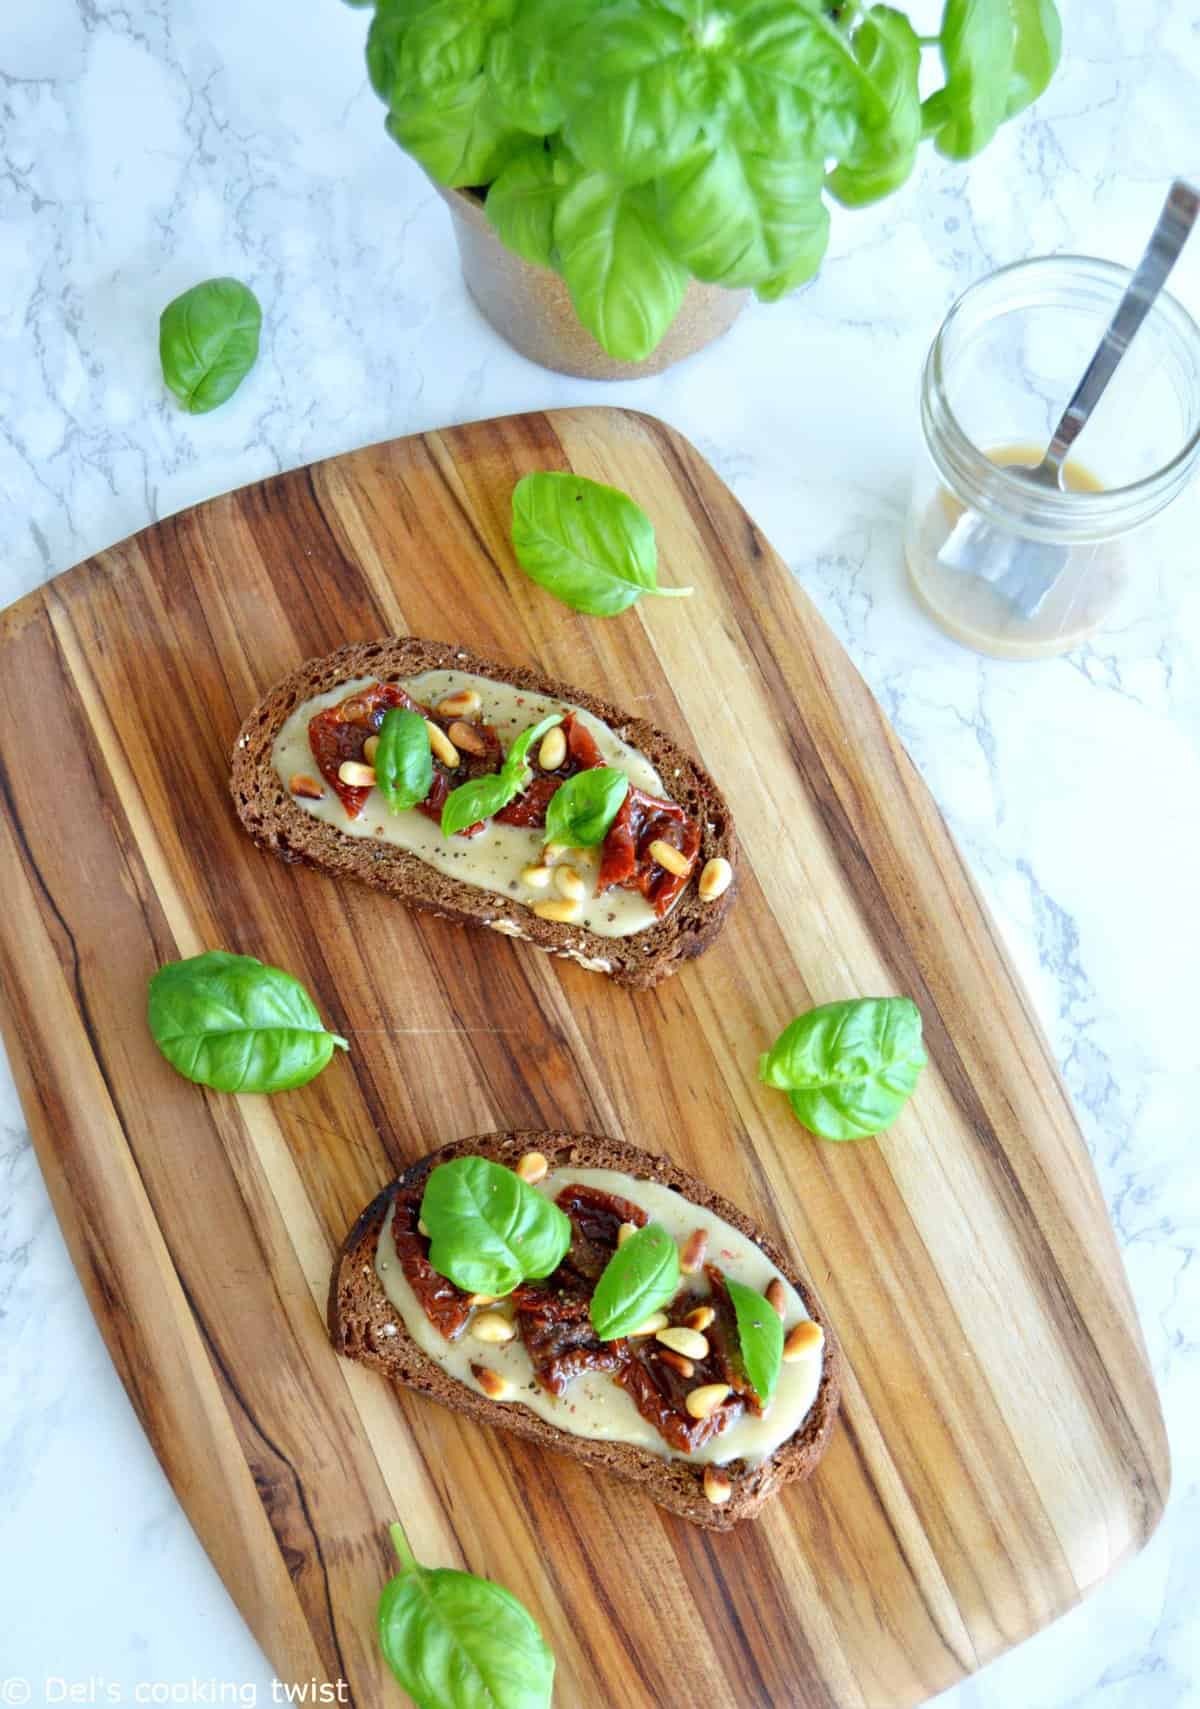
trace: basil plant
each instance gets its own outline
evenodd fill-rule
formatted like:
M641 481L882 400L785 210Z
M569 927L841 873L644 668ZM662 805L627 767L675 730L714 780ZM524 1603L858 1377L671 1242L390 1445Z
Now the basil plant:
M919 36L903 8L832 0L375 0L367 47L369 78L388 109L387 131L440 185L477 191L496 232L516 254L563 276L580 319L612 357L633 362L653 352L676 314L690 277L775 300L815 275L828 244L831 201L854 208L897 191L911 173L923 136L954 161L970 158L1046 88L1058 62L1062 30L1053 0L945 0L938 35ZM941 78L932 77L934 51L940 55Z

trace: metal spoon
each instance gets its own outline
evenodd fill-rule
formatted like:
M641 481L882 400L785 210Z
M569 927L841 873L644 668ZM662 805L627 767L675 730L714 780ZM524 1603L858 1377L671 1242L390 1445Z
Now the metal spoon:
M1200 193L1181 180L1174 181L1140 263L1056 429L1043 459L1035 466L1012 464L1005 469L1034 485L1056 491L1065 490L1064 463L1168 277L1200 213ZM978 577L1009 599L1025 619L1033 618L1068 562L1068 548L1016 536L987 522L978 512L967 510L956 524L938 554L940 564Z

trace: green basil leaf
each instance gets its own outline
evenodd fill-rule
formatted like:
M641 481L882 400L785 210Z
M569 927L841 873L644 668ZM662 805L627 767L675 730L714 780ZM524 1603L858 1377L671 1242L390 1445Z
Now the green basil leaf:
M923 130L933 136L938 151L951 159L964 160L978 153L991 141L1005 116L1014 73L1015 39L1011 0L946 0L939 43L947 80L942 89L929 96L923 106Z
M430 1236L429 1261L433 1268L466 1292L506 1296L524 1280L546 1277L558 1267L571 1242L571 1224L565 1213L508 1168L471 1155L438 1165L427 1178L420 1213Z
M490 45L487 62L488 74L499 105L512 124L538 137L545 137L560 130L563 120L560 74L563 41L590 19L595 10L595 0L521 0L512 27L496 34Z
M390 1530L401 1568L381 1594L377 1617L380 1646L392 1673L420 1709L550 1709L556 1660L531 1615L511 1592L487 1579L454 1569L424 1567L416 1561L401 1527L395 1523Z
M560 267L578 317L610 356L628 362L640 361L653 351L678 313L688 281L687 272L666 246L656 218L653 197L647 189L622 188L601 172L590 172L569 185L559 197L554 216L554 237Z
M634 603L642 594L680 597L691 593L691 588L662 588L657 585L657 549L653 526L645 512L620 490L564 472L537 471L522 478L512 492L512 540L521 569L538 584L576 610L592 615L615 615Z
M814 1009L794 1020L760 1061L759 1078L765 1084L788 1091L794 1113L803 1124L820 1137L837 1141L862 1138L881 1132L893 1123L912 1093L926 1059L921 1040L921 1015L915 1004L907 998L869 998L830 1003Z
M597 846L603 842L628 793L630 780L624 774L610 767L599 766L578 773L564 782L550 799L546 814L545 839L548 843L560 843L573 848Z
M616 1339L632 1332L655 1311L670 1303L680 1285L679 1257L675 1241L661 1224L649 1223L632 1235L614 1253L596 1285L590 1305L591 1322L596 1333L603 1341Z
M377 784L393 812L400 812L424 802L430 791L434 775L428 727L419 713L394 707L385 714L379 730L374 766Z
M561 191L556 176L553 155L540 143L535 143L511 160L488 190L485 206L488 219L506 246L525 260L539 266L552 267L554 263L553 227L555 210Z
M257 360L262 314L255 294L237 279L222 277L199 283L172 300L161 313L159 332L160 357L165 383L190 413L206 413L230 399Z
M485 77L481 74L473 82L448 96L436 91L407 95L393 106L386 121L386 131L440 183L452 188L490 183L527 141L525 135L507 124L490 95Z
M1005 118L1012 118L1025 109L1044 92L1056 70L1061 56L1062 36L1061 20L1053 0L1010 0L1015 31L1013 65L1005 111Z
M820 198L825 165L821 156L782 156L756 153L743 149L732 137L696 152L686 163L658 179L658 203L662 232L673 252L697 278L731 288L757 285L793 270L798 259L812 257L815 230L821 234L817 263L823 253L828 220Z
M918 82L921 57L920 41L906 16L887 6L875 6L867 13L853 39L853 50L863 75L865 97L861 130L828 181L831 193L846 206L862 206L886 196L903 184L912 171L922 135L922 112Z
M549 729L562 722L563 714L552 714L520 733L499 771L466 782L450 792L443 806L441 826L443 836L448 837L497 813L525 789L533 774L528 759L529 750Z
M742 1363L746 1376L764 1408L770 1405L781 1369L784 1336L781 1318L763 1295L726 1275L724 1279L735 1311Z
M248 956L212 951L164 965L150 978L148 996L148 1022L157 1047L169 1063L185 1078L221 1091L269 1093L305 1085L328 1064L335 1046L348 1050L347 1040L324 1029L315 1005L302 984L291 975Z

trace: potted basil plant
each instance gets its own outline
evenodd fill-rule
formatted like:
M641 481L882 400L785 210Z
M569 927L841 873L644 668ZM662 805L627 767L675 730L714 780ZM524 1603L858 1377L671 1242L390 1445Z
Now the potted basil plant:
M375 0L366 51L371 83L388 108L387 130L437 184L451 206L467 285L486 316L524 355L566 372L605 378L655 372L725 331L751 290L771 302L813 277L829 242L830 200L853 209L894 193L910 175L923 137L953 161L969 159L1046 88L1058 61L1062 30L1053 0L945 0L938 35L922 37L901 8L830 0ZM940 85L922 97L920 83L926 49L940 52Z

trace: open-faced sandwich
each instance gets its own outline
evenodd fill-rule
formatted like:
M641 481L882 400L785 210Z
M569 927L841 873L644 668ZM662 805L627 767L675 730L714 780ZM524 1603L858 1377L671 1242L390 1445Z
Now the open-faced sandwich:
M305 862L386 890L411 906L522 939L636 988L652 986L714 941L733 898L737 843L726 802L704 770L660 730L588 694L526 668L500 666L451 644L401 637L352 645L300 667L275 688L245 720L234 749L231 787L238 814L252 838L285 860Z
M335 1348L432 1399L638 1484L662 1507L706 1527L725 1529L754 1514L778 1487L812 1472L829 1438L839 1401L839 1354L814 1299L777 1247L728 1202L664 1159L610 1138L549 1132L516 1132L450 1144L416 1162L367 1207L348 1234L334 1267L327 1312Z

